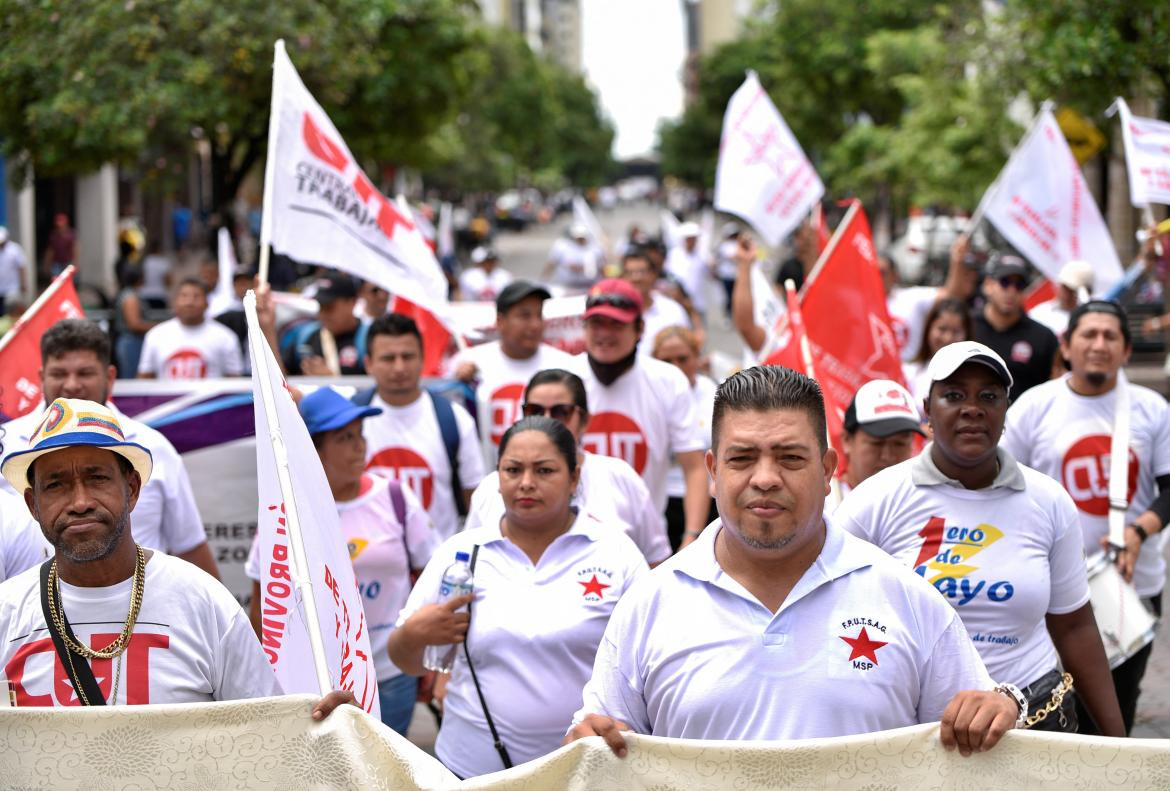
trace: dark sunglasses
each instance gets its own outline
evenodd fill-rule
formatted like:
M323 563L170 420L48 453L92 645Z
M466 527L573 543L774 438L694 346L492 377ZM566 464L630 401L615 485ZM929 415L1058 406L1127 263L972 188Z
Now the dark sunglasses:
M562 422L567 421L575 412L577 408L577 404L554 404L547 408L543 405L525 402L522 406L522 412L525 417L542 416L547 415L553 419Z
M591 296L587 299L586 309L602 305L612 306L622 310L638 310L637 305L631 300L623 296L612 294L599 294L601 295Z
M1013 288L1022 292L1026 285L1026 281L1022 278L1015 276L1005 276L998 278L998 282L1001 287L1005 289L1009 289Z

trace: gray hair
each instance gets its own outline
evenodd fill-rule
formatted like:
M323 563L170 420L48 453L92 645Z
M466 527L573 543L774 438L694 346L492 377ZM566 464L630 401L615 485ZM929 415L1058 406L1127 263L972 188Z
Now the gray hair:
M808 416L817 439L819 451L823 455L827 449L826 417L822 390L816 381L784 366L756 366L738 372L720 383L715 395L712 419L712 449L717 448L722 421L726 411L769 411L785 409L804 411Z

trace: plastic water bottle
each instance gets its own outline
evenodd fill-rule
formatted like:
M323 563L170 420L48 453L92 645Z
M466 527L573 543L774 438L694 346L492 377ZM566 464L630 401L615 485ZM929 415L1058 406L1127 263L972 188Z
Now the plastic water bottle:
M445 602L453 598L473 593L473 577L469 562L469 553L460 551L456 553L455 561L444 571L439 592L439 603ZM425 648L423 660L424 667L429 671L444 673L450 673L460 644L450 644L448 645L432 645ZM466 605L459 610L466 609Z

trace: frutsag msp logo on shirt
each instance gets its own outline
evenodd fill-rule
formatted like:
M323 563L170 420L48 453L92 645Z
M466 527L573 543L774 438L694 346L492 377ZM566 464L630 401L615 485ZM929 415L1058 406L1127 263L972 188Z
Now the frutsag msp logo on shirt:
M1111 436L1104 434L1084 436L1072 444L1061 461L1061 482L1072 498L1080 511L1095 516L1107 516L1109 507L1109 470L1111 462ZM1131 503L1136 493L1140 466L1138 456L1130 448L1129 455L1127 490L1127 501Z
M625 414L614 412L602 412L592 416L582 441L582 446L588 451L596 454L619 458L627 462L640 476L644 471L647 459L647 446L644 435L637 423Z
M591 602L598 602L613 599L612 592L610 596L605 595L612 586L612 573L607 569L599 567L586 567L576 572L577 582L584 600Z
M1010 581L1003 580L988 584L987 580L974 581L970 575L980 567L969 563L973 558L1003 537L1003 532L991 525L984 523L973 527L947 526L943 517L931 517L919 534L924 539L913 569L930 582L956 606L967 605L983 594L990 602L1007 602L1014 594L1014 587Z
M848 660L855 668L868 671L878 665L877 650L890 643L871 638L869 629L875 633L884 636L887 628L874 618L848 618L841 623L841 628L848 633L838 637L850 646L850 654ZM856 637L850 634L858 625L862 626Z

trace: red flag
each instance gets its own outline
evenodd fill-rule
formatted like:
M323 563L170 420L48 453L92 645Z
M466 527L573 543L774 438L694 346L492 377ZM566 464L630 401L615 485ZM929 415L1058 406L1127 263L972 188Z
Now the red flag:
M801 306L814 364L828 404L830 399L835 405L837 429L831 429L835 443L845 408L861 385L873 379L890 379L904 384L901 362L895 337L891 325L869 225L860 203L855 201L838 228L829 246L807 279L801 293Z
M1030 311L1038 305L1056 298L1057 293L1056 285L1052 280L1042 277L1030 286L1024 296L1024 307L1025 311Z
M423 339L423 365L422 376L427 377L436 377L442 375L443 362L446 357L453 338L452 334L432 312L400 296L395 296L391 303L391 312L409 316L415 320Z
M0 420L6 421L24 415L42 403L42 394L39 372L41 368L40 341L45 331L59 320L70 318L85 318L72 278L76 268L69 266L58 276L0 341Z
M781 321L779 346L763 363L767 365L780 365L803 373L821 383L825 403L827 430L830 443L836 450L839 458L837 476L842 476L845 468L845 458L841 441L844 408L839 409L832 393L818 374L812 355L802 308L795 289L791 287L791 281L786 281L787 311Z

